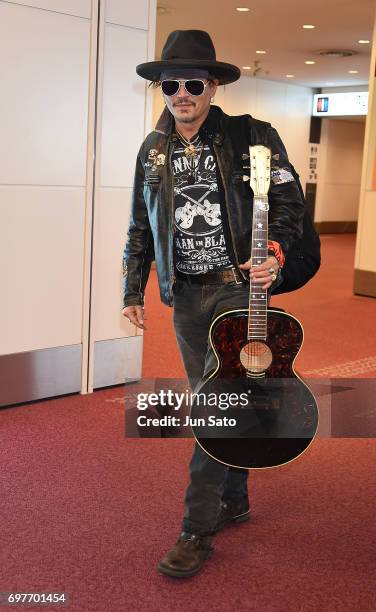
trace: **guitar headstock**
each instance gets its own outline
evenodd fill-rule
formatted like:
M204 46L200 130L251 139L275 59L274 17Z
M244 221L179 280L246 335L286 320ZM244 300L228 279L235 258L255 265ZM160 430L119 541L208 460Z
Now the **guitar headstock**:
M249 147L250 155L250 184L253 191L254 195L258 197L267 196L270 186L270 168L271 152L268 147L261 145L257 145Z

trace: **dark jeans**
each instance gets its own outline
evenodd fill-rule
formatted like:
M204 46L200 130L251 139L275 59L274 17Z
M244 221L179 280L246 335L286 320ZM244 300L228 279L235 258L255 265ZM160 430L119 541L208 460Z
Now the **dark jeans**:
M213 369L217 361L215 356L208 344L209 329L212 321L219 313L234 308L248 308L249 290L244 284L226 283L206 285L192 285L183 281L178 281L174 293L174 327L180 351L192 391L203 375ZM183 530L191 533L204 535L213 532L216 527L221 501L240 500L248 496L247 483L248 469L231 468L213 459L202 450L196 442L190 465L190 480L185 497L185 511L182 526Z

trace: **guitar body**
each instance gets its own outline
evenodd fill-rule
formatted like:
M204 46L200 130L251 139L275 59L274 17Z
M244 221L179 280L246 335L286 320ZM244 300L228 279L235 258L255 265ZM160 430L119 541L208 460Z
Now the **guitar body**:
M191 422L194 435L201 447L213 458L228 465L244 468L259 468L272 467L289 462L303 453L312 441L318 427L318 412L315 398L305 384L295 373L293 364L303 342L303 328L296 318L285 312L271 309L267 309L267 331L265 339L249 339L248 328L249 310L238 309L219 315L212 323L209 335L209 340L217 359L216 369L208 374L195 390L196 396L191 408ZM212 401L216 397L222 401ZM231 395L232 400L226 409Z

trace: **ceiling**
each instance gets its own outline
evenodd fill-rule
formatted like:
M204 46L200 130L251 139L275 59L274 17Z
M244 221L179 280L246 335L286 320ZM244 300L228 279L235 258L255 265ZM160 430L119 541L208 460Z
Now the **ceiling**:
M350 86L368 84L371 44L358 44L359 39L372 40L376 4L375 0L193 0L183 2L179 0L158 0L156 54L156 59L160 58L162 48L169 32L176 29L202 29L209 32L215 45L218 60L230 62L240 67L243 75L251 76L257 66L260 70L257 75L261 78L288 82L313 87ZM350 57L321 57L318 50L350 50L355 54ZM235 7L250 7L250 12L238 12ZM303 29L302 24L314 24L316 29ZM315 65L305 65L306 60L315 60ZM266 55L256 54L256 50L266 50ZM359 74L349 74L348 70L357 70ZM252 70L243 70L242 66L250 66ZM286 78L286 74L293 74L295 78Z

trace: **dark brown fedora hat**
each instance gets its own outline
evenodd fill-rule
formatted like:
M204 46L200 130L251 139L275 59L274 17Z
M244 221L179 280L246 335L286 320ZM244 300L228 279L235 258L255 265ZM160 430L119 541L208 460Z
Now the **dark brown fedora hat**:
M227 84L238 80L240 76L240 72L239 68L231 64L217 61L213 43L208 33L200 30L177 30L170 33L162 51L161 60L139 64L136 68L137 74L144 78L154 82L160 80L161 73L167 70L177 70L180 68L189 68L206 70L222 84Z

